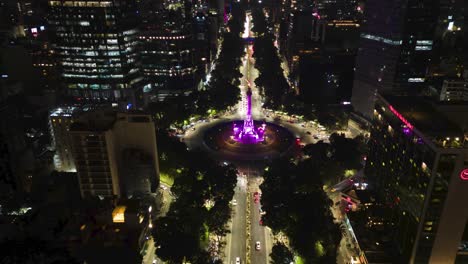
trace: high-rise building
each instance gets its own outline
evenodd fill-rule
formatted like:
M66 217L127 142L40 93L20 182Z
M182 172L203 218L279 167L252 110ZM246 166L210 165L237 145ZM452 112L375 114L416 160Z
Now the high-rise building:
M433 56L431 56L431 61L429 65L428 74L429 81L433 81L457 78L460 78L465 67L466 70L465 49L464 36L466 28L464 2L463 0L440 0L439 3L439 16L437 20L435 33L434 35Z
M440 94L440 100L443 101L450 101L454 102L461 101L468 101L468 81L464 79L452 79L450 80L444 80Z
M316 11L322 18L330 21L333 20L351 20L355 19L358 11L357 8L358 4L358 0L319 0L315 1L315 5Z
M158 160L154 122L149 115L141 113L118 113L113 109L109 108L91 109L87 110L83 108L70 126L70 134L74 161L79 178L81 195L86 196L116 197L133 195L135 191L140 192L149 189L144 186L140 188L142 180L151 184L150 189L154 193L159 182ZM132 161L132 167L137 168L137 172L128 173L127 158L130 150L138 153L143 158ZM144 173L136 178L135 173Z
M289 19L289 24L286 36L286 41L282 41L282 50L288 64L290 79L304 101L308 103L319 104L317 103L330 104L349 103L351 97L351 93L353 80L353 71L360 25L356 21L350 20L328 20L321 18L318 13L314 13L310 10L305 10L301 11L293 11Z
M406 94L417 94L425 86L427 69L432 50L435 27L438 15L438 6L437 1L425 0L421 1L411 0L406 1L398 0L386 1L368 0L365 7L365 18L360 37L360 46L357 56L352 103L356 111L360 112L366 116L371 117L376 92L394 92Z
M89 1L50 0L49 4L50 8L49 23L55 33L55 52L62 80L69 94L87 100L122 101L133 102L137 101L136 94L140 94L143 87L143 77L140 71L140 65L137 47L138 21L136 5L135 1L121 0L103 1L105 0Z
M158 14L147 19L142 27L139 37L142 43L141 53L143 73L151 85L159 100L163 99L168 96L172 96L189 93L195 88L195 79L196 67L194 64L194 49L191 28L183 16L180 9L178 10L160 10Z
M464 257L459 252L460 246L466 243L463 233L467 229L468 211L465 206L468 195L468 146L462 130L434 108L432 104L420 97L404 96L382 96L378 95L373 113L373 122L369 144L369 153L365 170L365 174L369 181L369 188L373 189L385 206L389 216L386 220L391 223L384 232L388 235L387 239L394 247L393 252L397 252L394 258L395 263L454 263Z

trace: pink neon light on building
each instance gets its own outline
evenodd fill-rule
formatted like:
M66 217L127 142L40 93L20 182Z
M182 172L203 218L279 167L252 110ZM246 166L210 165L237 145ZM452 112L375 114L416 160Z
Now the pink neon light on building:
M389 107L390 111L402 121L406 126L412 130L414 129L414 126L401 115L397 110L392 107L394 106L389 105Z
M468 168L464 169L460 172L460 178L465 181L468 181Z

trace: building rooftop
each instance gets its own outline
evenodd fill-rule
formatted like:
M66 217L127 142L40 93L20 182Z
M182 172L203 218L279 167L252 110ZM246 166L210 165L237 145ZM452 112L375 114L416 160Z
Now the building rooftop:
M431 103L429 99L423 97L409 96L403 96L383 95L382 97L387 103L388 101L390 111L411 129L414 128L419 131L425 136L432 139L436 139L436 141L443 139L453 140L457 138L460 140L460 144L463 145L463 130L456 124L452 122L441 112L436 109Z
M117 119L117 110L108 105L87 105L75 110L73 113L74 122L70 126L70 131L106 131L110 129L114 124Z

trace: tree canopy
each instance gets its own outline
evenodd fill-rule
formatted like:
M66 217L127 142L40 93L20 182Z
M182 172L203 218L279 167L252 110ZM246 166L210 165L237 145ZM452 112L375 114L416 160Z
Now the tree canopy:
M333 218L330 211L331 201L323 190L319 171L310 168L310 163L303 161L296 164L286 159L280 159L271 164L264 176L265 179L260 188L262 192L262 207L266 213L263 217L263 222L275 232L283 232L288 236L291 246L297 254L304 258L307 263L316 263L327 257L336 257L336 252L341 236L338 228L333 222Z
M157 219L154 224L157 228L153 229L153 234L157 248L156 253L161 259L170 263L180 263L185 260L195 263L205 263L207 242L209 234L219 237L224 236L228 231L226 224L230 220L231 212L229 204L234 194L234 190L237 180L237 171L233 165L223 166L212 160L205 153L193 152L187 152L187 162L180 176L176 178L171 190L175 198L166 216Z
M294 263L294 257L292 253L288 248L288 247L281 243L275 243L272 248L272 252L270 254L271 260L270 264L287 264Z
M255 82L258 87L260 87L265 97L265 107L273 109L280 109L284 107L284 102L287 96L292 92L281 68L281 61L277 49L274 45L274 34L268 29L270 28L269 23L265 16L262 9L258 7L252 9L253 30L257 36L254 45L254 57L256 61L256 67L259 71L259 75Z

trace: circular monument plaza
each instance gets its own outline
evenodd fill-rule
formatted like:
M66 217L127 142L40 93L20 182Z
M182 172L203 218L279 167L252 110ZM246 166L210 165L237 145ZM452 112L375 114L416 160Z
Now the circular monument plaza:
M242 127L243 121L238 119L237 121L223 122L212 127L205 132L203 140L205 144L209 149L226 158L257 160L270 159L286 155L293 154L298 147L294 135L283 127L272 123L267 123L254 121L254 125L256 128L265 127L263 136L263 140L254 141L248 142L236 139L235 133L233 133L234 127Z
M246 93L247 109L244 120L237 120L220 123L206 130L203 136L204 145L217 155L227 159L240 159L257 160L270 159L286 155L292 154L298 149L298 145L294 136L290 131L283 127L272 123L257 121L253 120L251 112L251 99L252 93L250 87Z

